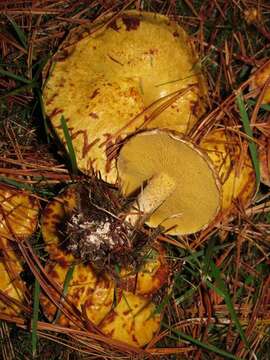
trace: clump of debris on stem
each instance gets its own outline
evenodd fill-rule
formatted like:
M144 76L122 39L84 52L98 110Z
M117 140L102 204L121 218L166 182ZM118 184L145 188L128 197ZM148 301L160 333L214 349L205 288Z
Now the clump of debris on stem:
M121 267L129 265L135 269L140 266L146 253L158 234L157 230L151 234L147 233L142 227L134 227L124 220L125 216L124 210L126 207L126 201L115 188L109 186L100 180L92 178L77 185L76 206L73 211L65 216L64 220L61 224L59 230L61 234L65 239L65 248L74 255L77 261L82 262L90 262L97 272L106 269L114 272L116 264Z

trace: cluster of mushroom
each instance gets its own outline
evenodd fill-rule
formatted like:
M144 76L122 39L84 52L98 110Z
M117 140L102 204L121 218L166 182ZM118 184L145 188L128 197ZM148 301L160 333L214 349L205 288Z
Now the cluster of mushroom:
M159 292L163 285L167 284L169 275L169 267L164 255L164 250L158 245L150 246L146 254L146 259L136 268L131 261L120 268L118 273L112 276L113 266L110 272L106 270L105 264L100 265L93 253L96 249L101 252L109 249L108 256L117 253L118 243L111 243L115 238L113 234L117 235L117 230L113 233L114 218L101 211L94 214L84 215L77 225L82 229L80 243L86 247L83 262L77 251L74 252L68 240L69 232L61 229L61 225L68 219L72 221L75 213L81 216L82 212L77 213L78 195L83 189L84 196L88 188L85 184L75 184L65 189L62 193L48 204L43 214L42 227L43 236L50 259L47 263L46 270L51 279L63 285L70 266L74 264L74 269L72 279L68 285L67 299L79 310L83 310L86 320L97 326L104 334L109 335L114 339L119 340L134 346L143 346L151 340L159 328L161 315L155 312L155 305L152 301L153 296ZM40 300L45 314L50 320L55 319L57 309L44 294ZM76 322L62 314L57 321L61 325L76 327ZM61 296L55 292L54 298L59 301ZM89 257L85 256L86 250L90 250ZM104 219L109 226L104 226ZM89 197L87 205L91 205ZM87 248L90 243L91 248ZM115 263L111 265L119 265Z
M129 11L116 18L103 18L96 24L89 27L82 26L72 31L52 60L43 92L45 109L53 127L64 145L66 141L61 123L63 116L67 124L77 159L78 169L87 174L97 172L103 180L116 186L132 202L123 220L128 228L144 222L151 228L161 227L166 234L177 235L192 234L207 227L221 215L228 212L232 214L238 206L245 207L252 199L256 186L254 172L245 141L240 149L238 137L221 128L208 133L197 146L188 136L189 132L206 109L206 86L190 41L183 29L167 17L157 14ZM144 264L136 274L136 287L132 290L122 285L123 272L117 286L109 274L99 277L91 263L75 265L74 274L67 295L79 310L84 308L88 318L107 335L133 345L142 346L150 341L158 329L161 316L154 311L153 296L159 287L166 284L169 273L163 250L155 250L155 258ZM81 220L79 215L73 216L72 211L79 205L75 198L79 187L73 186L60 195L47 206L43 219L43 236L51 259L46 267L48 272L59 284L63 284L69 266L76 258L70 247L68 252L65 243L67 239L61 237L60 224L68 217L69 228L80 228L93 252L93 241L111 248L108 232L115 222L110 216L108 221L97 219L93 229L93 218ZM45 314L52 320L57 310L45 296L42 301ZM59 320L62 324L73 325L62 314ZM122 271L127 274L128 270L124 267ZM128 274L126 283L131 283Z

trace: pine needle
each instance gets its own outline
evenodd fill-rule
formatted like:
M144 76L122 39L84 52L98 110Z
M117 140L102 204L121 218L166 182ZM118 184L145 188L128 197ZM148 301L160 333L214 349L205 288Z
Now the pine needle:
M5 69L0 68L0 75L5 76L12 79L22 82L26 84L32 85L32 87L34 86L35 82L24 77L18 75L9 71L3 70Z
M74 268L75 270L75 265L71 265L68 270L66 274L63 286L63 290L62 297L65 297L67 295L69 286L73 276ZM58 308L55 318L54 323L57 323L61 315L61 310Z
M213 353L215 353L219 355L224 357L226 359L241 360L240 358L235 356L232 354L213 345L205 343L197 339L193 338L193 337L182 332L178 330L177 330L167 327L170 331L178 336L183 339L189 342Z
M7 16L15 31L22 45L26 50L27 48L27 38L25 34L22 30L17 24L11 17Z
M69 155L71 164L72 171L74 175L76 175L78 174L78 170L75 152L73 146L72 141L67 125L66 121L63 115L61 117L61 124L66 142Z

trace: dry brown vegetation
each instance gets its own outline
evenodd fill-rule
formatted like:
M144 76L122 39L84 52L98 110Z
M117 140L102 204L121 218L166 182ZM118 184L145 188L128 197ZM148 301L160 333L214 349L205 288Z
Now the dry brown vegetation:
M163 0L141 0L123 1L99 0L70 1L54 0L40 1L2 0L0 4L0 45L1 49L0 84L0 182L33 191L44 206L52 196L68 182L81 179L81 175L72 175L61 150L56 151L56 141L49 132L41 101L42 68L72 27L92 21L108 12L133 8L162 13L176 18L189 34L200 55L200 62L209 84L209 110L193 133L193 138L197 141L213 127L224 127L229 131L239 134L239 138L251 138L245 127L247 120L254 137L252 143L257 145L261 134L270 137L270 106L261 104L267 84L255 98L250 86L254 74L269 63L270 47L270 5L268 0ZM159 308L166 313L161 330L145 349L133 348L105 337L89 324L83 321L80 313L67 301L58 302L58 306L67 317L76 317L78 329L74 330L49 323L40 312L36 330L32 326L34 299L33 291L38 285L52 298L56 290L60 295L62 291L44 272L43 262L46 257L40 233L28 241L17 243L25 262L24 277L27 284L26 301L23 307L23 316L9 316L1 314L0 340L3 359L30 359L33 351L38 359L194 359L269 359L270 347L270 188L261 184L254 200L247 210L239 208L234 220L225 222L218 228L212 227L193 236L185 236L179 240L173 237L160 236L159 240L167 244L169 257L173 267L173 278L170 291ZM253 158L255 169L259 164L255 151Z

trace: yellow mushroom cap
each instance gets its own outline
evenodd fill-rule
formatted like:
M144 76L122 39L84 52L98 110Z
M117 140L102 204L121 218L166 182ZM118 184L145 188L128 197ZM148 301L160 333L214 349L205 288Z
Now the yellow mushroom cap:
M0 290L7 296L12 300L13 299L21 303L23 302L23 294L22 289L17 286L17 281L21 281L19 274L16 272L18 268L13 266L14 262L12 261L9 265L9 269L7 267L1 260L0 262ZM0 312L9 315L17 315L20 311L19 307L14 303L5 300L1 301L0 299ZM14 276L8 271L13 268L14 272Z
M166 260L166 254L164 249L160 245L157 249L151 248L148 254L146 254L145 258L142 264L136 273L132 267L126 267L121 269L120 276L120 282L119 286L125 290L129 291L141 296L146 297L150 297L154 294L158 292L164 285L168 283L170 273L170 269L167 261Z
M234 203L236 202L240 202L241 206L245 207L249 204L255 193L256 189L256 180L255 173L250 156L249 156L247 143L243 139L242 144L239 141L239 137L223 129L215 129L208 133L201 141L200 146L205 150L212 161L218 173L221 180L223 196L222 203L222 210L233 212L235 208Z
M45 248L48 253L51 260L54 260L66 267L74 261L74 257L71 253L67 253L66 249L67 245L66 243L67 239L61 234L60 230L60 226L61 222L65 220L65 216L69 215L76 206L76 186L71 185L51 201L49 203L46 207L43 213L42 220L42 227L41 225L43 239L45 243Z
M27 192L20 190L14 189L5 185L0 184L0 210L1 208L0 217L0 236L7 239L14 239L14 235L17 238L25 238L30 236L35 230L37 223L39 212L39 205L37 200L34 196Z
M111 278L102 278L98 279L90 266L80 264L74 266L73 276L69 284L66 297L79 311L84 310L84 313L93 324L99 327L102 332L116 340L119 340L128 344L141 347L148 343L159 329L161 317L159 314L155 314L155 305L147 299L127 291L119 291L115 294L116 289ZM46 270L49 276L59 285L63 285L68 269L58 264L46 264ZM52 321L55 317L57 310L56 306L42 293L40 301L45 315ZM62 313L56 323L63 326L76 327L75 323ZM57 301L61 300L59 294L55 292L53 296ZM116 297L116 305L113 304Z
M261 69L260 69L253 75L251 83L251 89L255 91L255 92L257 95L259 90L260 92L266 82L270 77L270 61L268 64ZM270 102L270 86L269 84L265 92L262 100L262 104L269 104Z
M37 225L39 212L39 204L36 198L31 194L25 191L14 189L4 184L0 184L0 246L1 254L3 257L0 262L0 290L12 300L15 300L22 303L24 298L24 284L20 277L22 269L21 261L19 252L15 250L16 242L31 236L35 230ZM0 303L0 311L5 314L12 315L18 314L21 310L17 304L14 304L6 299L3 299Z
M205 83L200 70L196 64L197 58L185 31L168 17L151 13L131 11L124 13L108 25L109 17L104 17L96 26L80 27L71 32L53 59L50 74L45 84L43 94L46 113L63 143L64 139L60 118L65 117L71 135L79 168L86 173L92 169L100 172L103 179L114 184L116 180L116 173L113 146L116 141L142 126L146 119L144 115L136 117L151 104L157 102L151 107L154 111L158 106L166 107L145 126L155 128L169 128L185 133L191 128L204 111ZM183 94L170 101L181 89Z
M259 148L259 154L260 168L261 182L268 186L270 186L270 137L265 136L261 135L259 139L260 143Z
M90 265L79 264L74 266L72 278L68 285L67 298L80 312L83 308L88 319L96 325L108 314L112 307L114 296L114 283L111 279L104 277L99 279L96 275ZM45 270L47 271L49 277L55 281L58 285L63 286L69 267L58 264L51 264L47 263ZM41 303L44 313L50 320L54 319L57 309L55 305L46 297L43 294L41 298ZM61 325L70 326L74 326L74 323L63 314L59 317L58 322ZM59 301L60 297L58 293L54 292L54 296L55 300Z
M148 186L152 188L147 197L150 204L160 199L164 200L148 219L147 224L152 227L164 226L170 234L189 234L200 230L209 224L215 217L219 210L221 193L218 179L211 163L205 153L189 142L184 140L178 136L168 132L159 130L141 132L127 140L120 151L117 163L120 185L125 196L129 196L140 189L148 180L149 184L142 190L147 192ZM155 179L161 179L160 185L154 186L150 182L159 182ZM162 194L165 190L166 195L164 199Z
M136 295L130 292L123 291L120 295L120 299L115 307L105 318L100 325L101 330L107 335L114 339L119 340L128 344L141 347L150 342L159 329L160 326L161 316L155 312L156 308L153 302Z
M89 265L75 265L72 278L69 284L66 297L79 311L84 310L84 313L91 322L96 325L106 334L114 339L119 340L131 345L140 346L147 344L158 330L160 325L161 316L154 313L155 309L155 305L146 298L130 292L124 291L117 291L114 281L108 277L98 278ZM46 264L46 270L48 274L58 285L63 285L69 267L64 267L59 264ZM57 310L56 306L42 293L41 300L41 304L44 313L48 319L52 321L55 317ZM75 327L75 324L62 313L56 323L64 326ZM55 300L59 301L60 297L58 293L54 292L54 296ZM113 304L116 297L116 305Z

